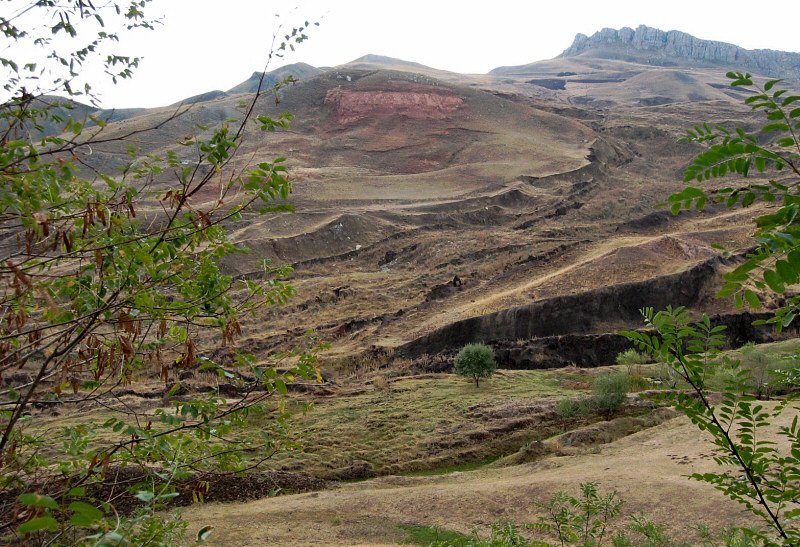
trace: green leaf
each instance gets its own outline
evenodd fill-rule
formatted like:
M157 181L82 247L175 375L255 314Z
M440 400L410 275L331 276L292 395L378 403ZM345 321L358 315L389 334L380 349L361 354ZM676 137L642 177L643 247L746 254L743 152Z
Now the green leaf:
M779 275L775 271L771 270L764 270L764 279L770 289L779 294L785 293L785 289L783 281Z
M19 496L18 499L21 503L27 506L54 509L58 509L59 507L56 501L51 497L44 495L28 493L24 493Z
M780 277L784 280L785 283L792 284L796 283L798 278L797 272L793 269L789 262L784 260L780 260L775 263L775 268Z
M744 294L744 297L747 301L749 306L754 309L757 309L761 307L761 304L760 300L754 291L747 289Z
M69 524L76 527L83 528L91 528L96 522L96 520L84 514L76 513L69 518Z
M125 540L122 535L116 532L109 532L104 534L99 544L103 546L116 545L121 545L125 544Z
M75 501L69 504L68 509L75 512L86 516L93 520L100 520L104 517L104 513L97 508L85 502L79 501Z
M773 124L769 124L762 127L761 131L765 133L776 131L788 131L790 130L789 126L785 123L777 123Z
M138 491L135 497L140 500L146 503L148 503L153 500L155 496L153 492L147 491L140 491L142 490Z
M197 534L196 539L197 542L204 542L211 535L213 530L213 526L207 525L200 529Z
M43 530L47 530L51 532L56 532L59 526L58 522L51 516L47 515L33 519L20 525L17 529L17 534L24 536L31 533Z

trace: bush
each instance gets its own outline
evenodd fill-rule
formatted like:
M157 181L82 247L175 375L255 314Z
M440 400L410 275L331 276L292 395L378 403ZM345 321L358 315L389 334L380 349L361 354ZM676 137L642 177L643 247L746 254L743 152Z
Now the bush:
M633 374L629 376L629 392L635 392L644 391L652 388L650 381L645 377L640 374Z
M598 412L604 415L607 420L624 405L630 386L630 378L625 372L616 372L597 377L594 382L593 387L593 401Z
M489 346L482 344L468 344L459 351L454 360L454 372L459 375L472 377L479 388L479 378L488 378L493 374L497 367L494 357L494 350Z
M563 399L556 404L555 411L559 418L566 420L584 416L590 413L593 409L592 401L585 398L579 399L575 398Z
M79 113L69 118L73 99L96 103L91 83L104 72L114 80L130 77L140 58L114 53L117 34L103 28L153 28L153 21L144 16L145 1L96 3L68 0L61 2L30 2L10 19L0 17L6 40L0 63L5 93L0 102L0 235L0 373L15 369L17 379L5 375L0 399L0 542L48 545L177 545L187 527L177 512L163 512L184 491L199 499L212 478L248 471L272 457L285 444L287 415L279 398L295 378L321 378L316 363L317 341L280 354L255 356L232 349L243 332L239 319L285 303L296 291L287 281L291 267L271 267L266 260L258 280L237 278L222 272L221 262L247 250L236 245L226 229L251 211L265 214L293 210L286 200L293 189L282 158L257 164L239 159L242 147L259 129L266 133L288 128L292 114L262 115L263 97L294 81L288 76L268 91L265 71L238 116L215 128L188 130L173 147L164 142L165 157L140 151L140 137L187 113L183 105L149 128L142 124L134 131L102 133L107 120ZM128 406L120 403L133 380L159 377L164 393L161 405ZM214 390L188 392L175 375L211 373L237 387L236 396L222 397ZM94 144L127 143L128 156L117 170L102 160L86 161ZM43 402L56 403L70 423L49 425L37 408ZM271 58L305 40L304 24L266 55ZM53 51L45 58L32 52L53 40ZM193 149L191 161L181 161L177 147ZM247 428L249 419L266 417L259 429ZM224 347L218 363L204 356ZM197 534L198 542L209 534L208 527ZM102 420L92 410L102 404ZM67 94L70 100L55 98L54 93Z
M620 353L619 353L616 360L617 364L629 366L632 365L637 365L646 364L648 361L648 356L632 348Z

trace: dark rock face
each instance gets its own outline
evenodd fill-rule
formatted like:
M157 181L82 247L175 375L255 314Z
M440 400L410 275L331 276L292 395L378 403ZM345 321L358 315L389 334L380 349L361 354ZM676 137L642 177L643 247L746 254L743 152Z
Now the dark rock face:
M499 367L509 369L533 369L558 368L574 364L580 367L593 367L614 364L618 354L632 347L631 343L625 338L615 333L602 334L571 334L526 340L521 346L517 341L505 340L492 341L491 345L495 348L495 356ZM768 313L753 314L746 313L716 316L711 319L713 326L723 324L727 326L728 347L733 348L739 347L748 342L764 343L786 338L791 334L777 335L770 326L754 326L753 322L758 319L767 319L772 315Z
M600 288L575 295L557 297L450 324L398 348L396 354L414 358L425 354L438 357L423 368L427 372L441 372L450 369L455 353L467 343L482 342L493 346L498 367L510 369L535 369L556 368L574 364L581 367L592 367L614 364L619 353L631 348L631 342L614 332L622 325L627 329L639 329L643 326L640 308L647 306L662 310L668 305L701 308L705 298L714 293L720 259L715 257L702 262L683 272L642 281ZM727 346L734 349L748 342L769 342L796 336L796 332L777 333L768 325L754 326L754 320L770 318L770 312L755 314L745 312L710 317L712 325L726 325Z
M546 88L552 90L562 90L566 89L566 81L562 79L554 78L548 78L544 79L536 79L530 80L526 83Z
M399 352L410 357L417 357L426 353L432 355L462 347L467 343L554 337L575 334L589 334L595 332L603 323L626 324L637 329L641 324L640 309L646 305L659 309L672 305L692 306L700 301L706 285L715 277L718 259L714 258L703 262L684 272L643 281L610 286L575 295L562 296L459 321L443 327L398 348Z
M796 78L800 78L800 53L783 52L765 49L747 50L728 43L698 39L688 34L678 31L665 31L640 25L636 30L626 27L619 30L605 28L589 37L583 34L577 34L572 45L562 53L560 57L574 56L590 49L609 45L618 46L634 51L652 55L654 60L660 57L682 58L701 62L725 65L742 70L754 72L770 76Z

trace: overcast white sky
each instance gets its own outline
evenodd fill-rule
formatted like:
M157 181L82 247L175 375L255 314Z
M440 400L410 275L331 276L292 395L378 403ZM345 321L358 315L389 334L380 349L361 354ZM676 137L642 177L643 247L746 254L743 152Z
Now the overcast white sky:
M800 52L800 35L796 32L800 14L800 1L779 2L780 17L775 18L745 11L744 2L702 0L638 1L616 0L573 1L493 0L478 2L466 0L339 1L203 0L154 0L148 9L152 15L163 14L163 23L153 32L140 32L123 40L124 50L145 58L134 79L102 90L103 107L160 106L209 90L231 88L263 67L277 22L288 28L305 19L321 22L309 32L310 39L281 63L302 61L317 66L335 66L369 53L385 55L457 72L484 73L497 66L522 64L554 57L570 45L576 33L591 34L604 27L636 26L643 24L665 30L681 30L701 38L734 43L748 49L765 48Z

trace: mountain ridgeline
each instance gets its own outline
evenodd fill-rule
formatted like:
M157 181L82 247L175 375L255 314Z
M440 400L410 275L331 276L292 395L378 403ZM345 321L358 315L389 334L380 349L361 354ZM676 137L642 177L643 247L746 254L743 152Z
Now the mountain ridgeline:
M749 50L727 43L700 39L686 33L674 30L666 31L641 25L635 29L624 27L618 30L605 28L591 36L577 34L572 45L558 57L568 57L589 54L593 57L618 58L622 60L639 60L656 65L669 66L688 61L704 64L714 64L780 78L800 78L800 53L793 53L763 49Z

